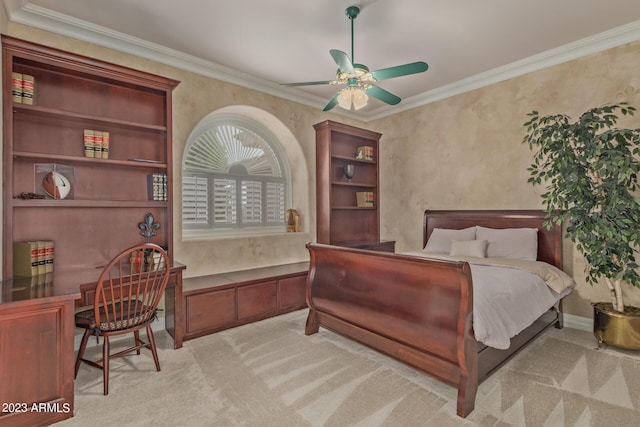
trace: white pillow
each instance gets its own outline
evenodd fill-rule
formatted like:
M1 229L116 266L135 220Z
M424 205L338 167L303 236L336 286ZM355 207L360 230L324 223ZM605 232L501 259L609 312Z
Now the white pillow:
M488 241L486 252L487 257L491 257L515 259L536 261L537 257L537 250L538 240L537 236L538 228L517 228L495 229L477 226L475 238Z
M476 237L476 226L463 229L450 229L434 228L430 236L424 249L425 252L432 253L449 254L451 250L451 241L465 241L474 240Z
M452 241L451 245L451 249L449 255L454 256L459 256L481 258L485 258L486 256L487 240L470 240L468 241Z

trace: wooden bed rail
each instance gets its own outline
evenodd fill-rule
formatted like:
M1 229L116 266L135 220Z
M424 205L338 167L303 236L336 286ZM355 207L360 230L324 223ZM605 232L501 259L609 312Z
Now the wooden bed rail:
M346 336L397 359L458 388L457 415L464 417L473 410L478 383L477 344L473 336L472 323L473 294L470 267L464 262L425 259L403 255L369 251L311 243L307 243L310 254L310 268L307 280L306 298L310 309L305 332L308 336L317 332L320 326Z

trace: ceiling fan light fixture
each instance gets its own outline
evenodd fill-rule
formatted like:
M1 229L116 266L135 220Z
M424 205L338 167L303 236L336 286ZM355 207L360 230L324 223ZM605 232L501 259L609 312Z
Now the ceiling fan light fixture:
M350 88L345 88L340 91L340 92L337 99L338 103L338 105L344 109L349 110L351 109L352 98L352 94Z
M368 97L366 93L361 89L354 89L353 92L352 96L353 100L353 105L355 110L358 110L362 108L367 105L368 99Z
M358 110L362 108L367 105L368 100L368 96L365 91L360 88L354 87L348 87L341 90L337 98L338 105L346 110L350 110L352 105L353 105L354 110Z

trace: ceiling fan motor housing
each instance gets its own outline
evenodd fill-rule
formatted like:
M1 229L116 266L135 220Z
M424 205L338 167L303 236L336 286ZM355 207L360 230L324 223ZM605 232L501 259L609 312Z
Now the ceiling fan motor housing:
M345 11L346 16L350 19L352 20L356 18L358 15L360 11L359 7L355 6L349 6Z

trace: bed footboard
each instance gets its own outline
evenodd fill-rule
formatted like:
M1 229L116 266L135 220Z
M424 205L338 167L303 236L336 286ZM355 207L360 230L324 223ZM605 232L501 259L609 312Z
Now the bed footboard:
M309 335L317 332L321 326L346 336L397 359L458 388L457 415L464 417L473 410L478 383L478 364L477 345L472 332L473 300L470 267L464 262L433 260L395 254L367 251L319 244L309 243L310 263L306 294L309 311L305 333Z

